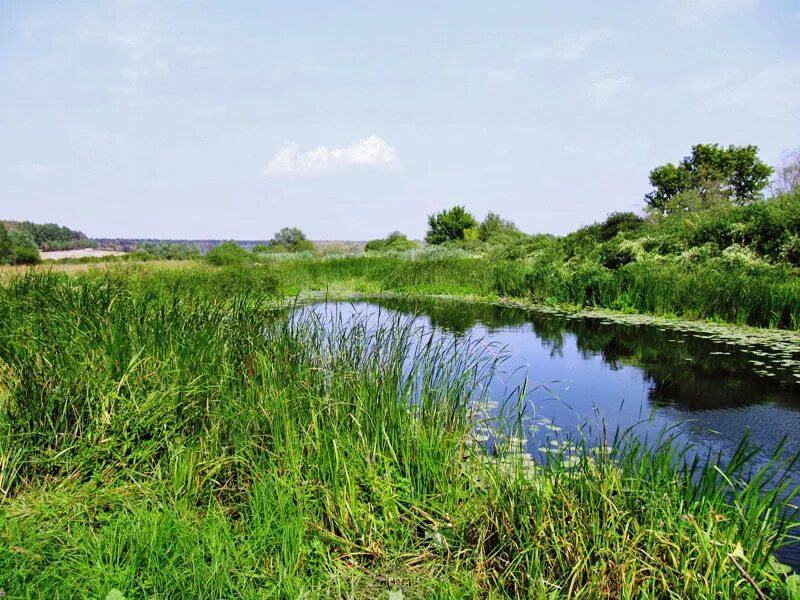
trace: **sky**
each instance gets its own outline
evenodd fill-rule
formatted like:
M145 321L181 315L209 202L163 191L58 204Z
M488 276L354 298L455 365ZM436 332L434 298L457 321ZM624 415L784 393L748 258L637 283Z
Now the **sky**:
M498 1L389 1L151 0L0 0L0 218L61 223L96 237L269 239L281 226L299 226L312 239L366 240L397 230L422 238L428 215L458 203L481 218L490 210L514 221L523 231L562 234L621 210L641 210L651 168L681 159L695 143L756 144L764 161L774 165L783 151L800 148L800 0Z

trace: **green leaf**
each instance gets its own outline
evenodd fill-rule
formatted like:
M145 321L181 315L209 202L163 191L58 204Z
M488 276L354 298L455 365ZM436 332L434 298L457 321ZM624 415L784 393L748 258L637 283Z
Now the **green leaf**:
M115 588L113 588L108 593L105 600L125 600L125 596L122 592Z
M732 551L732 556L738 559L745 560L746 560L746 558L744 554L743 548L741 544L737 542L736 546L733 552Z
M790 600L800 600L800 575L796 574L786 577L786 585L787 595Z
M780 562L776 557L772 556L769 560L769 567L772 572L779 575L783 575L787 574L791 572L791 567L785 564Z

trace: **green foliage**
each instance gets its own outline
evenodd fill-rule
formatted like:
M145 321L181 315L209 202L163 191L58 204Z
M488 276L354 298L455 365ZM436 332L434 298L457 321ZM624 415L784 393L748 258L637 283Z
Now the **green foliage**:
M20 228L13 228L8 233L12 251L11 262L14 264L25 264L29 265L39 263L41 260L38 248L32 234L27 230Z
M462 234L463 238L462 239L466 242L474 242L479 240L479 232L478 228L467 228L463 230Z
M14 253L13 260L14 264L23 265L34 265L41 262L41 257L38 249L34 246L24 245L26 246L18 246L14 248Z
M464 240L464 230L469 229L476 228L478 224L473 215L467 211L463 206L455 206L450 209L444 210L428 217L428 231L425 238L428 244L441 244L449 241Z
M616 238L601 245L599 251L600 263L605 267L611 269L617 269L632 262L637 258L632 247L620 240Z
M249 252L240 246L234 241L225 241L214 248L204 256L204 260L208 263L215 266L229 266L242 265L251 260L252 256Z
M324 316L320 311L291 316L250 289L255 277L274 278L271 268L132 268L124 270L74 276L32 271L0 285L0 458L0 570L3 590L12 597L73 598L376 598L393 596L453 598L554 597L592 598L755 597L729 559L735 554L767 597L783 597L797 586L772 559L795 518L785 512L791 495L778 450L765 464L745 439L727 463L712 457L694 464L686 443L665 433L648 445L624 433L608 439L608 452L595 453L585 439L575 440L572 466L556 456L537 465L518 455L485 453L472 438L475 399L495 375L493 350L480 343L417 332L412 322ZM517 288L527 267L506 262L496 271L484 260L411 261L389 256L329 260L298 259L294 266L340 278L362 268L388 279L400 265L399 283L454 282L461 278ZM582 265L568 287L600 300L616 276L596 265Z
M368 241L365 247L365 252L402 252L416 248L418 246L416 242L409 240L406 235L398 231L394 231L385 238L372 240Z
M292 248L299 243L306 240L306 236L299 228L291 227L285 227L278 231L269 242L270 245L283 246L291 249Z
M796 234L791 234L783 243L781 247L781 258L794 266L800 267L800 235Z
M720 200L741 205L754 201L768 184L773 169L758 159L756 146L731 146L724 148L716 144L698 144L693 146L691 155L687 156L677 165L670 163L654 168L650 174L650 183L655 189L644 197L647 205L657 213L664 214L710 207ZM683 197L687 192L696 194Z
M478 227L480 240L486 242L507 241L509 237L516 237L522 234L512 221L503 219L497 214L490 211Z
M521 233L508 237L493 238L493 242L487 254L494 260L521 260L546 254L554 261L562 262L563 256L559 242L555 236L547 234L541 234L529 236Z
M290 251L297 252L316 253L317 249L316 245L310 240L305 239L301 239L294 244L290 247Z
M196 245L189 244L158 242L140 242L136 248L136 252L144 252L157 259L168 260L184 260L197 258L200 256L200 252Z
M87 238L82 232L72 230L66 227L51 223L45 224L36 224L28 221L18 222L7 221L6 226L12 230L18 230L30 236L36 247L44 251L53 250L67 250L81 248L94 247L95 243Z
M253 254L277 254L290 252L290 248L286 246L278 244L273 244L267 245L259 244L254 246L252 250Z
M639 231L645 224L645 220L640 216L632 212L615 212L608 215L607 220L600 225L597 238L601 241L609 241L621 233L633 233Z
M4 224L0 222L0 264L7 264L12 262L13 256L13 249L12 242L9 236L6 228Z

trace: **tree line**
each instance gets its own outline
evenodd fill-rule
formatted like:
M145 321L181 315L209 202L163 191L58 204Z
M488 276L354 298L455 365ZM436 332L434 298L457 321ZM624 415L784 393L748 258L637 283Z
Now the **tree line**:
M68 250L80 248L92 247L96 244L87 238L86 234L53 223L39 224L28 221L0 221L0 264L34 264L40 261L39 251Z

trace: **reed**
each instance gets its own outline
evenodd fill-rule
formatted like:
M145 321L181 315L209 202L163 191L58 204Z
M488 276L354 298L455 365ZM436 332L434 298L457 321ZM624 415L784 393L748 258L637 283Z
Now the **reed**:
M769 465L755 470L746 439L731 461L709 456L702 461L668 432L651 444L623 431L599 454L588 437L576 444L576 461L553 455L539 464L523 453L489 453L473 439L475 403L483 398L497 358L478 342L437 336L395 316L347 319L324 308L288 311L263 293L248 292L246 283L220 285L217 270L177 274L149 270L68 275L33 271L0 285L0 587L8 598L363 598L396 597L581 598L758 597L734 563L735 559L769 598L789 597L790 588L772 557L791 526L787 466L779 447ZM360 266L345 262L330 267L355 277ZM412 284L419 270L397 276ZM437 276L442 281L454 276L443 266Z

